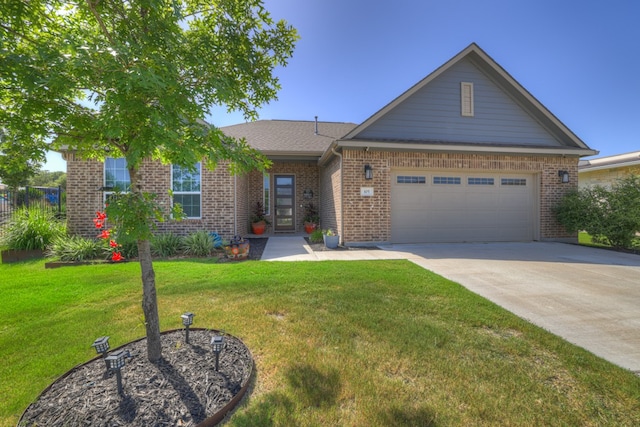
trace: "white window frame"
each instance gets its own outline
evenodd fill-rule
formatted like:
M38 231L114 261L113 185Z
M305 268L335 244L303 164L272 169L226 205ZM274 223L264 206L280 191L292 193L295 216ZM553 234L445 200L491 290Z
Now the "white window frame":
M116 171L120 169L125 169L128 180L128 184L124 190L119 191L123 193L128 193L130 188L131 182L125 158L121 158L107 157L103 164L103 188L112 188L114 187L107 184L107 165L110 160L116 161L123 161L123 166L118 168L118 165L114 165ZM116 191L110 190L104 190L103 193L103 202L106 203L110 195ZM117 183L117 177L116 180Z
M474 117L474 90L472 82L461 82L461 115L464 117Z
M174 166L183 169L188 169L186 168L182 168L177 165L171 165L171 177L170 175L171 189L173 194L171 200L172 207L174 204L176 195L198 195L200 200L199 207L199 216L186 216L187 219L202 219L202 173L201 162L198 162L195 166L198 172L198 191L182 191L174 189Z

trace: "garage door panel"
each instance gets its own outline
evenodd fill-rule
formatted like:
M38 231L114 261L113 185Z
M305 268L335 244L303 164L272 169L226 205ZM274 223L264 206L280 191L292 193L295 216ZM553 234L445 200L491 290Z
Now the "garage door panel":
M534 179L533 175L474 174L475 173L457 174L431 173L427 171L409 172L393 172L391 193L392 209L392 241L400 243L417 242L509 241L524 241L533 240L534 226L535 193L533 187ZM406 176L416 174L427 177L421 184L398 184L396 176L401 175ZM434 176L440 177L437 181L444 182L449 177L457 177L444 184L435 184ZM461 184L450 184L454 181Z

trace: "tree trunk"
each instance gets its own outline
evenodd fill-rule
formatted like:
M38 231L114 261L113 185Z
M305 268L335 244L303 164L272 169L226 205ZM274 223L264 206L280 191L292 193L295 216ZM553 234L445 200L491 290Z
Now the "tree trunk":
M145 321L147 344L147 351L148 359L152 362L158 361L162 355L160 336L160 331L155 280L155 274L153 267L150 246L150 241L148 240L138 240L137 244L138 250L138 255L141 268L143 288L143 294L142 305Z
M149 238L137 239L138 255L141 268L142 283L143 289L142 307L144 316L147 341L147 354L149 361L154 362L158 361L162 356L157 298L155 282L155 273L153 267ZM131 184L131 191L139 197L143 197L141 193L141 187L138 181L139 177L137 168L129 167L130 180Z

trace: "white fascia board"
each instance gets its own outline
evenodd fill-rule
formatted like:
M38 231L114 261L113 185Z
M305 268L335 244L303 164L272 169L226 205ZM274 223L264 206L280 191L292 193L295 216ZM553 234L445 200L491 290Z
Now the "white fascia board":
M579 166L578 171L580 173L584 173L594 171L612 169L617 169L632 166L640 165L640 159L635 161L631 161L622 163L613 163L600 165L590 166L589 165L583 166Z

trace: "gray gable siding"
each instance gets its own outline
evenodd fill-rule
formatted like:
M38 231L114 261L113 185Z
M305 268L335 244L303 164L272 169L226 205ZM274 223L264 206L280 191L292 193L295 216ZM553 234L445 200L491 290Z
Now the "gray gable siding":
M354 139L390 140L405 141L427 141L515 145L556 146L562 145L506 93L474 65L469 59L465 58L454 65L361 132ZM474 86L474 117L465 117L461 115L460 82L472 82Z

